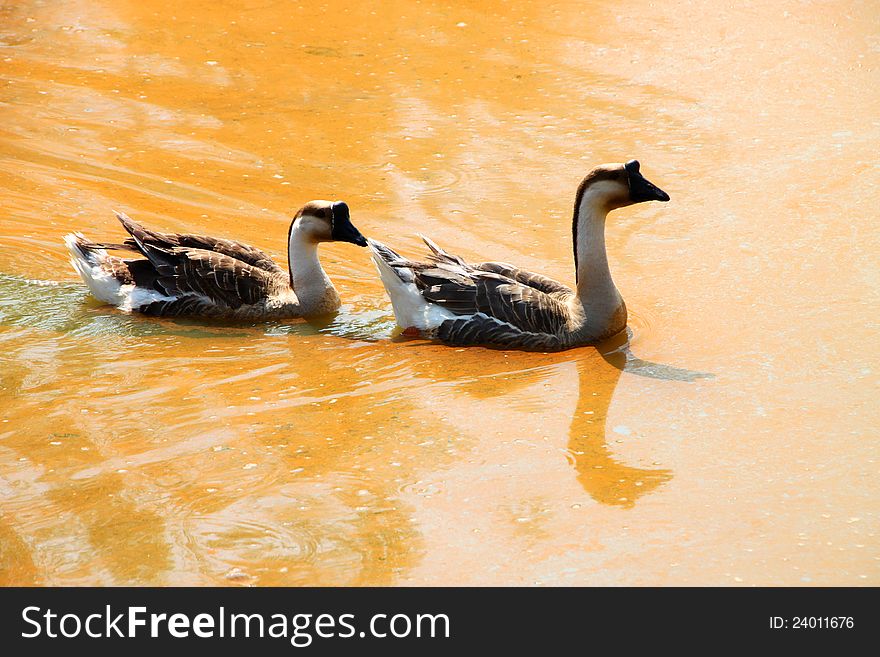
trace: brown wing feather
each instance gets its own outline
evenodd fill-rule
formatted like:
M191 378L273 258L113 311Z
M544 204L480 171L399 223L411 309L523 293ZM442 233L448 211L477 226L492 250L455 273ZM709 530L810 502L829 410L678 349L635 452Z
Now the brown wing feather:
M481 346L538 351L559 351L567 346L558 336L546 334L523 331L509 324L480 313L472 316L444 321L434 332L434 337L451 346Z
M461 315L482 314L509 324L521 331L550 334L558 334L564 330L567 320L567 308L558 299L538 290L519 283L512 279L495 273L461 269L457 271L436 267L415 272L415 283L424 298Z
M555 293L571 294L569 288L549 278L521 270L505 263L490 262L471 266L460 257L447 252L425 236L421 237L432 253L429 257L430 263L413 268L415 283L426 299L461 315L480 313L507 323L522 331L538 333L555 334L561 332L567 322L567 308L557 299L548 295Z
M233 309L258 303L283 290L288 285L285 273L273 274L218 252L180 247L166 250L145 244L140 246L159 274L157 283L168 296L179 296L198 295Z
M156 285L159 275L156 269L148 259L127 259L111 256L106 256L103 262L105 268L119 281L124 284L133 284L141 288L164 291Z
M421 236L431 251L427 262L411 262L384 245L373 243L378 253L408 283L410 278L424 298L463 317L442 322L432 336L453 345L483 345L549 351L564 348L560 336L564 333L568 320L568 309L563 300L572 293L569 288L551 279L501 263L485 263L470 265L458 256L449 254L429 239Z
M507 263L497 262L485 262L473 265L474 268L483 271L495 273L507 277L527 286L548 294L572 294L571 288L548 277L521 269Z
M571 294L572 290L567 286L546 276L521 269L507 263L499 262L488 262L473 264L466 263L462 257L448 253L427 237L420 235L422 239L432 252L428 257L432 264L455 266L498 274L524 285L548 294Z
M108 245L107 248L115 248L120 246L139 251L138 242L166 250L180 247L212 251L235 259L273 274L285 274L284 270L266 254L257 248L237 241L203 235L187 234L162 233L148 229L135 222L123 213L117 213L117 217L124 227L133 236L121 245Z

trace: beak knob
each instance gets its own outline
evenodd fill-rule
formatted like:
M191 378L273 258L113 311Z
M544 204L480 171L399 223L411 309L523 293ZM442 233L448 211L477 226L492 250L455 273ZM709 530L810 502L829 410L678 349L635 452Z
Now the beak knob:
M637 160L631 160L624 165L625 169L627 173L630 191L630 202L635 203L649 201L655 201L668 202L670 198L668 194L642 176L639 171L640 165Z
M346 203L339 201L331 204L332 218L332 227L331 234L333 239L337 241L349 242L362 247L367 247L367 242L356 227L351 222L349 209Z
M333 214L334 219L339 218L350 218L350 212L348 207L346 203L341 201L336 201L331 206L331 210Z

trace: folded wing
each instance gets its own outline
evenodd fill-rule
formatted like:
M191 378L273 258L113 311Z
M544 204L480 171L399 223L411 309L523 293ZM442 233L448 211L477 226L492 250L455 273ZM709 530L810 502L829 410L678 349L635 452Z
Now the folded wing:
M286 278L283 272L274 274L222 253L202 249L181 247L162 249L142 243L141 250L156 270L155 288L174 300L173 305L163 301L155 302L163 305L140 310L149 314L183 314L185 305L191 312L193 303L226 307L235 310L244 305L254 305L266 300L286 285Z
M264 252L252 246L234 240L224 239L201 235L187 234L162 233L148 229L135 222L123 213L117 213L117 217L131 237L120 244L103 244L95 245L101 248L124 248L141 252L141 245L154 247L166 251L178 248L185 248L201 250L217 253L273 274L287 275L285 271Z
M544 350L563 348L559 337L564 331L569 316L565 300L572 293L569 288L549 278L522 270L507 264L490 262L471 266L458 256L447 253L430 240L422 237L431 251L430 262L411 267L413 281L425 299L462 317L443 322L436 330L436 336L445 342L458 345L481 344Z

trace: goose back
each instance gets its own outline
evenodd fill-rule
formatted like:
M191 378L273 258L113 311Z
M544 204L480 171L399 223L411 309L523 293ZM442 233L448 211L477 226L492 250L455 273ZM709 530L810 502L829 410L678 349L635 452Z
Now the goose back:
M432 304L447 312L438 321L415 327L425 335L455 346L481 345L547 351L566 347L564 339L570 320L569 299L574 295L570 289L551 279L501 263L492 262L470 265L458 256L447 253L431 241L423 237L431 252L426 262L408 261L383 244L372 241L374 258L392 270L401 281L413 287L412 293L418 294L425 304Z

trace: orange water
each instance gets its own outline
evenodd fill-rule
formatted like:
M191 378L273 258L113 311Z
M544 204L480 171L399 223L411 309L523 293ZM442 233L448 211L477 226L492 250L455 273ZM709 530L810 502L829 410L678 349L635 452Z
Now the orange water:
M0 2L0 584L18 584L724 584L880 584L878 433L878 269L880 12L873 2L630 2L626 3L388 2L362 9L357 3L76 0L63 2ZM261 247L283 262L289 216L308 199L345 199L360 230L416 256L420 231L467 258L505 260L571 282L570 212L576 184L592 165L634 158L673 201L625 208L608 219L608 247L613 273L631 311L629 340L552 355L454 349L396 337L388 301L365 251L344 243L324 246L321 256L345 303L338 317L324 322L234 326L127 316L91 300L70 266L60 238L73 229L102 240L122 236L111 209L121 209L151 227L233 237Z

